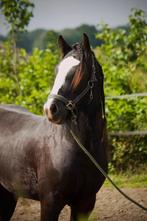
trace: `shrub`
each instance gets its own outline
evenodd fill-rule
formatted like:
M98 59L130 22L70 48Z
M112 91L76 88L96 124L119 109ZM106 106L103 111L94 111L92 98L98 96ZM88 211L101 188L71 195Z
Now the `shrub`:
M43 105L46 100L54 78L54 68L57 63L58 59L58 54L56 53L53 54L49 48L43 51L36 49L33 50L32 55L28 56L24 49L17 50L15 55L13 50L7 42L6 42L0 50L0 103L14 103L26 107L31 111L38 114L42 114Z
M96 49L98 59L102 65L105 75L105 92L106 96L112 96L143 92L147 91L147 82L145 81L147 72L146 59L147 53L147 28L145 20L145 13L141 10L135 10L135 8L129 18L129 23L127 29L112 29L107 25L103 25L102 32L97 34L97 38L104 41L103 42L102 46ZM147 97L132 99L124 100L106 100L106 111L108 123L108 130L111 132L123 131L146 130L147 128L147 111L146 107L147 101ZM146 137L131 137L127 138L117 137L111 137L112 151L112 158L111 162L115 167L123 169L129 166L133 167L140 163L145 163L146 145Z

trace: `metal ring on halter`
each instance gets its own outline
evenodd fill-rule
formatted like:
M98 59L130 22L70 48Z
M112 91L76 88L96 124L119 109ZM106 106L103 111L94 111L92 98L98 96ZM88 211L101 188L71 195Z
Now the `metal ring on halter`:
M75 103L71 100L70 99L66 105L66 108L71 111L71 110L75 109Z
M91 89L92 89L94 85L94 81L90 81L92 80L88 81L88 85L90 88Z

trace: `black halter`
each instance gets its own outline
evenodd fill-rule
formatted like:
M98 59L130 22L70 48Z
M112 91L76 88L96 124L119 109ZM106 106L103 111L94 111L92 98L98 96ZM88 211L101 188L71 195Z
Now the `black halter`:
M89 104L93 99L93 92L92 90L94 86L94 83L98 81L96 77L96 69L94 63L94 56L92 56L92 76L90 80L88 82L87 86L75 99L71 100L69 100L65 97L61 95L55 94L50 94L48 98L53 98L58 100L64 103L66 108L66 109L70 111L72 115L72 118L75 122L77 117L75 113L76 108L76 104L90 91L90 100Z

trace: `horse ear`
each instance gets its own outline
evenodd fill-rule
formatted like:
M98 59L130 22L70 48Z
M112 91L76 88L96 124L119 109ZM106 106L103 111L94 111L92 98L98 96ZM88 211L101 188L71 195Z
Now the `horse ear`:
M82 43L83 49L84 49L88 52L92 51L91 50L88 36L84 33L83 34Z
M72 50L72 49L64 39L61 35L60 35L58 39L58 44L62 54L62 57L64 57L68 52Z

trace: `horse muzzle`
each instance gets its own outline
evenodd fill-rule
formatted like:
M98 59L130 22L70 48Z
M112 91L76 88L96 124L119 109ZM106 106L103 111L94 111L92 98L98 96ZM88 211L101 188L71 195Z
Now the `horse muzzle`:
M61 102L55 99L51 99L45 103L44 108L44 112L46 115L49 121L54 122L52 123L60 124L64 123L64 122L66 118L68 113L66 109L65 110L65 105Z

